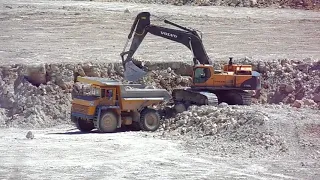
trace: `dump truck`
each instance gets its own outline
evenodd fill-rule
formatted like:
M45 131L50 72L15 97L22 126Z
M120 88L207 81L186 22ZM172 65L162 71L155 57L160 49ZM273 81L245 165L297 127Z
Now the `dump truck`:
M114 132L123 126L131 125L145 131L156 131L160 125L160 116L158 110L154 106L171 99L171 95L164 89L146 89L144 85L138 84L125 84L118 81L105 78L95 77L84 77L78 76L76 81L86 84L90 87L90 92L87 94L76 95L73 97L71 111L71 119L76 125L79 130L83 132L89 132L95 129L103 133Z

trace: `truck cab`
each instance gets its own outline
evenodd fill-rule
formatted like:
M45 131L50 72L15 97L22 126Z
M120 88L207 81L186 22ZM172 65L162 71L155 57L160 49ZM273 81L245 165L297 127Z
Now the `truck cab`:
M118 102L117 89L116 87L106 87L94 85L93 84L90 88L90 92L83 95L77 95L73 98L72 105L72 114L75 116L85 118L94 118L96 107L96 106L100 105L119 106Z

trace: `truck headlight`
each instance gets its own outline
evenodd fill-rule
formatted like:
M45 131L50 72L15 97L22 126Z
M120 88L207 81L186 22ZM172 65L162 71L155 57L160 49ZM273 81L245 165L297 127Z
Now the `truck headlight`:
M94 102L92 100L89 104L90 106L94 106Z

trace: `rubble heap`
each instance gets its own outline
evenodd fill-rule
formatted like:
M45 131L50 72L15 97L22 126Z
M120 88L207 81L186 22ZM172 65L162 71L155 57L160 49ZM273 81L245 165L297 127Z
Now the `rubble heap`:
M84 64L49 64L33 65L29 66L25 65L13 65L0 67L0 126L13 127L48 127L60 124L69 123L72 97L72 94L77 93L80 88L76 88L78 84L74 87L74 83L76 76L90 76L109 77L115 79L119 78L118 74L120 67L111 63L99 65L86 63Z
M2 67L0 70L0 99L1 103L0 106L3 110L2 118L2 125L8 126L19 127L31 126L32 127L46 127L65 122L66 118L69 117L70 105L71 98L69 93L72 88L73 74L68 68L62 66L60 67L48 66L47 67L42 65L29 67L25 66L14 66Z
M279 60L267 62L254 62L250 63L255 67L255 69L262 74L263 82L261 94L258 98L258 103L281 104L279 103L288 104L298 108L305 106L315 108L320 108L320 61L312 61L307 59L300 61L283 59Z
M149 72L147 76L143 77L144 78L138 82L140 83L148 86L152 86L157 88L161 88L165 89L170 92L174 89L177 88L186 87L191 85L191 80L192 80L190 76L183 76L176 74L170 67L164 70L157 70Z
M209 106L192 106L186 111L177 115L176 117L165 120L160 130L163 137L167 137L187 140L190 139L197 139L198 143L204 140L217 141L221 140L223 142L235 142L231 145L242 146L249 148L253 146L266 150L272 149L278 152L284 152L288 150L283 138L273 133L272 130L268 129L268 125L269 117L265 113L255 110L251 110L241 106L237 106L219 105L219 107ZM219 151L218 147L212 147L209 143L206 148L212 148ZM235 151L231 146L229 151Z

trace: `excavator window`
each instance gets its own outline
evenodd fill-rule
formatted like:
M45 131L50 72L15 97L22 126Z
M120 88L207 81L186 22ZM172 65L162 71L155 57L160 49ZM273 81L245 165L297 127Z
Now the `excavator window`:
M196 68L194 72L194 83L203 83L205 82L210 78L211 74L209 69L207 68Z

